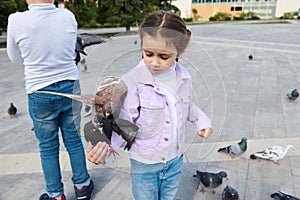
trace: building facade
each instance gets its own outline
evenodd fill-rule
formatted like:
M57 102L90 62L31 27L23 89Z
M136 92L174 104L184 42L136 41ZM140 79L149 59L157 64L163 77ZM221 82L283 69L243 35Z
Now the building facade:
M199 20L210 20L208 19L216 14L216 13L221 12L230 14L232 16L239 16L243 12L253 12L262 19L278 18L282 16L285 12L289 12L298 11L300 7L300 0L174 0L171 2L181 10L181 17L186 18L196 18L191 10L195 9Z

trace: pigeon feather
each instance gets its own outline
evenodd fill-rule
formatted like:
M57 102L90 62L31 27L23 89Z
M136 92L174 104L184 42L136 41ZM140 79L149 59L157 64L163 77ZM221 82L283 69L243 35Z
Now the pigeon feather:
M209 188L211 189L216 188L222 184L223 182L223 178L225 178L227 177L227 173L225 171L221 171L217 173L205 172L197 170L196 171L196 175L192 176L197 178L197 188L199 188L200 182L205 188ZM204 192L204 188L202 186L201 192ZM215 191L213 190L210 192L215 193Z
M300 199L291 195L286 194L282 192L278 191L279 192L276 192L270 195L273 199L278 200L300 200Z
M224 189L222 193L222 200L237 200L239 199L239 195L237 191L238 190L236 190L232 187L227 185Z
M287 145L286 147L278 146L274 146L266 149L262 151L260 151L250 155L250 158L253 159L257 159L257 158L261 159L270 160L274 162L278 162L277 161L284 158L288 152L290 150L295 149L293 145Z
M240 142L221 148L218 149L218 152L222 152L227 153L233 156L238 156L244 153L247 149L247 138L242 138Z
M9 116L13 118L14 117L16 117L17 112L17 108L15 107L13 103L10 103L10 106L7 111L9 115Z

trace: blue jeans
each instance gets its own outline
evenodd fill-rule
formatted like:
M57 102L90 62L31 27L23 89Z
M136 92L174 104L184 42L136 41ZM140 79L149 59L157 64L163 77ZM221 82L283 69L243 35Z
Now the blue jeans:
M142 163L135 160L131 158L131 169L132 185L132 189L133 195L136 200L170 200L174 199L178 189L181 173L182 175L183 160L183 156L179 156L165 163L147 164Z
M63 142L69 155L73 174L72 180L74 184L81 184L86 182L88 184L90 180L86 165L85 153L81 139L80 130L81 113L82 103L62 96L45 94L32 93L28 95L28 100L29 112L33 122L35 134L39 142L41 162L45 180L46 182L46 189L50 197L59 197L64 193L59 158L59 138L58 133L60 128L62 135ZM66 80L55 83L39 90L59 92L66 93L81 94L79 81Z

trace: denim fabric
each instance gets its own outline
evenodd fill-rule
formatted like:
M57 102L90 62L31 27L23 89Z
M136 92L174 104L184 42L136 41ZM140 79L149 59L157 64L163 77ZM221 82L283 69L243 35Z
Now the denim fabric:
M89 183L89 175L86 166L86 162L84 148L81 140L80 129L81 112L82 104L79 102L62 96L45 94L32 93L28 95L28 102L30 115L33 121L34 129L36 137L39 140L40 154L44 176L46 183L46 189L50 197L57 197L64 193L59 160L59 127L62 134L62 138L70 159L73 175L72 180L75 185L80 184L85 182ZM55 83L39 90L59 92L66 93L81 94L79 81L66 80Z
M177 192L181 174L182 174L183 160L183 156L179 156L165 163L147 164L142 163L135 160L131 158L131 169L132 185L132 189L133 195L136 200L170 200L174 199Z

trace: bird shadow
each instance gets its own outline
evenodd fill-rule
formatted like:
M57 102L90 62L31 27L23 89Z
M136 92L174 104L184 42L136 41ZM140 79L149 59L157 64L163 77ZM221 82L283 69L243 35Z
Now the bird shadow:
M19 112L14 116L6 115L1 118L3 119L17 119L26 115L26 113L24 112Z

